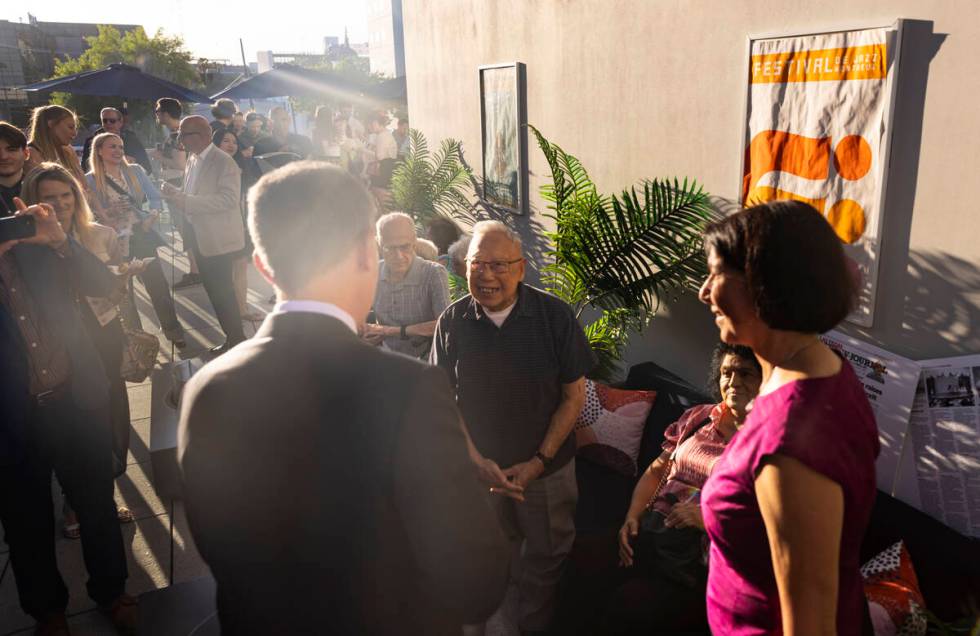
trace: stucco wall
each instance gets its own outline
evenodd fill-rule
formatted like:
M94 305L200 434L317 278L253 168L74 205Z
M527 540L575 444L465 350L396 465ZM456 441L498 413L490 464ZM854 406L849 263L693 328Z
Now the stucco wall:
M743 69L747 35L889 25L897 16L920 21L909 25L904 43L875 323L869 330L845 324L844 331L914 359L980 351L980 213L975 209L980 193L980 118L977 114L980 80L974 47L980 39L980 4L970 0L934 2L852 0L846 3L755 0L706 1L702 0L408 0L403 4L410 121L432 140L451 136L463 140L467 158L477 168L480 164L480 111L477 66L518 60L527 64L528 120L552 140L582 159L603 191L614 191L646 177L688 176L697 178L711 194L734 198L737 192L744 95ZM702 382L716 331L706 310L690 295L672 303L631 346L627 362L654 360L694 382ZM545 208L536 191L548 169L532 138L529 151L533 216L517 223L525 229L544 222L539 213Z

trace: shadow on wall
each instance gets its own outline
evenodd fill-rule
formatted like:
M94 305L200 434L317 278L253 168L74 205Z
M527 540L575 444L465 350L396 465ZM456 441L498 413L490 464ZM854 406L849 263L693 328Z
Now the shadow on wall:
M540 286L541 268L546 264L546 257L550 244L546 234L547 229L540 220L540 215L535 206L532 198L527 215L516 214L492 205L485 199L482 180L466 159L465 151L460 149L460 161L470 171L472 187L477 199L474 205L474 216L477 221L488 220L499 220L515 231L521 236L524 254L529 263L524 281L535 286Z
M980 352L980 269L973 263L944 252L913 252L909 255L907 271L901 272L904 283L899 286L905 310L892 314L879 307L877 316L886 324L888 340L883 346L915 360L976 353Z
M971 324L978 314L976 299L980 293L980 276L975 265L948 254L910 252L910 236L917 184L925 101L930 64L938 53L948 34L933 33L933 21L908 20L905 22L891 146L874 324L867 330L845 323L844 331L915 360L980 351L980 339Z

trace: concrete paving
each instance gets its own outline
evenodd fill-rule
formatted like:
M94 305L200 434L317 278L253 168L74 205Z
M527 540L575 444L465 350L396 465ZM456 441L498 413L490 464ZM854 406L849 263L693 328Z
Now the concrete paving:
M116 482L115 497L118 505L127 506L134 513L135 523L122 525L129 570L128 593L137 595L168 585L172 561L174 582L188 581L208 574L208 569L197 552L187 528L180 502L161 501L152 488L152 472L149 460L150 421L150 384L148 380L142 383L128 385L132 427L127 470ZM188 347L183 351L175 351L163 336L145 291L138 282L136 286L137 303L144 329L161 337L160 363L197 356L224 340L203 286L199 285L176 292L175 300L178 316L187 331ZM55 539L60 571L69 590L69 624L74 635L98 635L115 633L111 625L97 610L85 591L86 572L83 562L80 541L63 538L60 532L62 516L60 490L53 482L53 491L56 495L55 512L59 531ZM32 633L34 621L20 610L13 574L9 567L6 543L0 542L0 635ZM264 313L272 308L266 302L273 290L250 264L249 269L249 301L251 310ZM165 248L158 251L168 280L178 279L190 267L184 255ZM252 335L260 323L245 322L246 335ZM171 552L170 530L172 516L174 521L173 548Z

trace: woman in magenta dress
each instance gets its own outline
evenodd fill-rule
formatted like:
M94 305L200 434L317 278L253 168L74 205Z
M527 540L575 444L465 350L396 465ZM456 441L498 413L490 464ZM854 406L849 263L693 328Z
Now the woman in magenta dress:
M845 318L852 308L858 283L835 233L820 213L801 202L776 202L747 209L709 227L705 235L709 274L700 291L700 300L710 306L723 341L751 346L763 368L763 383L746 422L717 463L702 493L702 513L711 544L707 590L708 619L714 634L860 634L868 623L859 566L859 550L875 497L875 462L879 449L877 428L865 394L851 367L818 338Z

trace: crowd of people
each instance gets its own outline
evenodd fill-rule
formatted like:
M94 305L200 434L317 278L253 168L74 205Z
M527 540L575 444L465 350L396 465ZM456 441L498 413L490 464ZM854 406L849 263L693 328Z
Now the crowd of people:
M0 320L4 373L0 436L0 512L21 607L38 621L38 634L65 634L67 593L55 560L52 473L64 491L65 536L81 538L90 596L124 634L134 631L139 603L125 592L126 560L119 524L133 517L113 502L113 479L125 471L130 425L123 359L128 331L138 324L133 281L144 286L164 335L179 350L187 345L156 250L168 242L157 229L161 211L173 213L193 268L174 287L203 283L225 337L210 361L183 389L178 453L190 530L217 583L217 616L223 633L481 634L512 583L521 633L610 634L706 629L725 634L863 633L869 624L858 572L858 551L875 493L876 428L867 400L849 365L817 338L848 315L858 284L835 234L820 214L802 202L771 203L744 210L710 226L704 234L709 275L699 293L720 330L711 379L719 401L689 408L665 433L662 453L640 476L618 533L577 535L574 426L585 403L587 377L597 362L585 332L568 304L524 282L526 262L521 236L501 221L480 221L464 234L452 220L438 219L421 227L407 213L383 211L386 180L408 142L407 123L390 132L385 115L355 118L351 107L317 109L312 139L293 133L288 110L243 114L230 99L213 104L213 120L183 113L177 100L160 99L154 112L168 139L147 153L117 108L107 107L80 160L69 145L78 130L74 112L57 105L36 108L28 133L0 121L0 196L3 218L33 218L34 235L0 243ZM270 315L252 316L246 300L249 258L277 292ZM264 317L255 337L247 340L242 322Z

